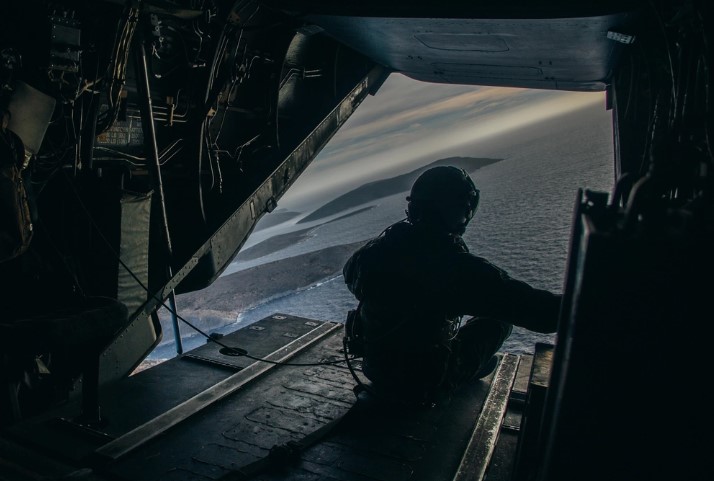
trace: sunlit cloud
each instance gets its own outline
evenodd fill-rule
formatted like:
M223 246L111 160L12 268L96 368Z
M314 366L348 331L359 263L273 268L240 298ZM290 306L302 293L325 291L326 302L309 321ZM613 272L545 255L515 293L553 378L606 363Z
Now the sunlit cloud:
M491 87L470 87L473 91L454 94L450 92L448 86L442 86L444 93L440 96L426 99L422 96L415 100L411 98L412 93L399 92L394 94L389 102L382 102L382 95L388 95L381 92L373 99L367 99L363 107L366 113L353 122L349 122L340 138L341 143L348 143L356 139L366 141L377 136L382 136L391 132L404 129L405 125L422 125L430 120L435 120L441 117L455 117L461 112L467 112L473 117L486 114L506 105L515 103L524 96L532 96L532 93L521 89L511 89ZM359 108L355 116L362 112ZM552 93L543 91L546 96ZM434 85L429 86L434 90Z
M329 201L333 197L366 182L408 171L437 159L439 153L508 133L516 129L598 103L604 104L604 93L565 92L493 87L479 87L424 84L399 75L392 75L374 97L367 98L311 165L309 181L296 183L286 195L281 203L289 203L296 208L307 208L308 204Z

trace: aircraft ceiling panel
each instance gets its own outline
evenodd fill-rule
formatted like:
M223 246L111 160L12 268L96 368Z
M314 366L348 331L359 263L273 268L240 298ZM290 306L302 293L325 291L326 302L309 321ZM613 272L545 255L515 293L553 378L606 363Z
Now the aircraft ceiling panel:
M327 15L308 15L308 20L322 28L329 35L390 69L420 80L431 82L577 90L604 90L606 86L619 50L627 45L608 37L608 32L630 34L625 26L632 23L633 14L619 13L592 17L565 18L493 19L440 18L398 18Z

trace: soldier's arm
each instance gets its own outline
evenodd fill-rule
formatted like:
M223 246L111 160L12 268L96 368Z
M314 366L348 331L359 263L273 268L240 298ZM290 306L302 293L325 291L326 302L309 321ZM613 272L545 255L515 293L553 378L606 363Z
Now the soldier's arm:
M454 293L454 302L465 315L494 317L535 332L552 333L557 330L560 305L562 296L554 294L546 290L535 288L524 282L510 277L506 272L483 259L469 254L463 254L454 268L455 285L451 287Z

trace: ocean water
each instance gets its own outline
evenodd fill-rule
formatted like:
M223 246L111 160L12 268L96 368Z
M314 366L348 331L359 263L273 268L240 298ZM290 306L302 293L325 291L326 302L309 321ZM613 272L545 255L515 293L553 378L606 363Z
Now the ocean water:
M495 157L505 159L476 171L471 175L481 192L481 204L464 237L472 252L487 259L521 280L556 293L562 292L573 211L578 188L609 192L614 182L612 129L609 112L598 104L514 133L509 136L496 138L425 160L424 164L449 156ZM284 249L254 260L233 263L224 274L336 245L346 244L375 237L391 224L404 218L405 192L354 208L374 207L346 218L323 224L329 218L313 223L313 228L305 239ZM356 301L346 287L340 273L308 287L276 296L247 310L221 331L230 332L278 312L327 321L343 321L348 310L356 306ZM533 353L535 341L554 342L554 335L540 335L516 328L503 347L504 352ZM304 229L312 224L296 224L294 220L284 224L257 231L247 243L247 248L277 234ZM184 339L184 347L188 349L204 340Z

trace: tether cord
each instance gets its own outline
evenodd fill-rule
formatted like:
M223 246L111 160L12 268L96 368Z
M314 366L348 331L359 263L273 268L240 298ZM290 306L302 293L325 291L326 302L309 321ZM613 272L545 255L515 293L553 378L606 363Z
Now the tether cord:
M116 261L122 266L144 291L180 320L209 341L214 343L230 351L236 356L243 356L256 361L279 365L302 367L342 364L345 360L319 362L315 363L293 363L272 361L267 359L252 356L245 350L235 347L228 346L214 337L208 334L181 316L174 310L169 307L164 301L152 294L148 288L126 264L120 257L114 248L101 230L83 202L72 181L68 178L69 185L78 202L80 207ZM68 175L64 170L65 177Z

